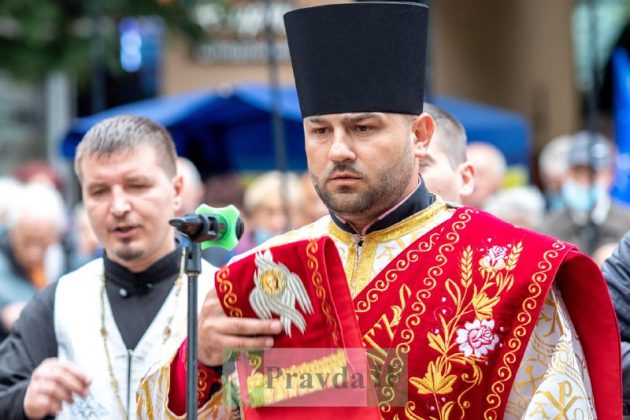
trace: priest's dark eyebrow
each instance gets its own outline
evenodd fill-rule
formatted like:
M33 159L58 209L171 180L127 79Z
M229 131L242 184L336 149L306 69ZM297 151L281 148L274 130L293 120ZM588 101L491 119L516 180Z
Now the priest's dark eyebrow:
M362 122L369 119L377 119L378 121L382 121L382 117L380 113L362 113L355 115L347 115L342 118L341 122L344 124L354 124ZM305 123L316 124L325 124L330 122L325 116L313 116L305 118Z

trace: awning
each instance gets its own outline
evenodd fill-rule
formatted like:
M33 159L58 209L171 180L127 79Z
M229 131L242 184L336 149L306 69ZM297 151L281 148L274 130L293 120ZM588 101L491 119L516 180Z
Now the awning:
M191 159L205 175L230 171L261 171L275 169L276 164L271 122L272 97L269 85L249 83L222 90L207 90L161 97L137 102L109 109L91 116L77 119L61 143L63 157L73 158L76 147L84 134L95 124L103 119L117 115L135 115L147 117L166 127L172 134L178 153ZM504 152L509 164L522 164L529 168L530 148L529 128L525 119L517 114L496 108L449 97L437 97L434 102L459 118L466 129L469 141L485 141L495 145ZM288 170L306 170L306 162L302 124L296 90L293 86L282 86L279 93L280 113L284 124Z

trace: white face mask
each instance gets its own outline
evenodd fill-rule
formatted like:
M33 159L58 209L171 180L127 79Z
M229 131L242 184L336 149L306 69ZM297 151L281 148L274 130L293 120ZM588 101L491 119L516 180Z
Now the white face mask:
M571 210L582 213L588 213L593 209L596 204L598 199L606 195L607 191L604 185L597 183L590 187L578 184L573 181L566 181L562 186L562 198L567 207Z

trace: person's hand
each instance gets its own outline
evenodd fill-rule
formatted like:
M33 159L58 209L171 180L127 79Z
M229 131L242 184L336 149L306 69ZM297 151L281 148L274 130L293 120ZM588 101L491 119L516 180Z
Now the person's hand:
M72 363L54 358L48 358L43 361L34 371L26 391L23 406L25 416L31 419L44 417L48 415L56 416L60 411L64 402L73 403L73 394L79 394L85 399L91 380Z
M226 316L218 298L215 290L211 290L206 297L200 313L198 324L198 335L199 339L198 352L199 361L206 366L220 366L224 361L224 355L233 350L238 350L272 348L274 341L273 336L280 333L282 327L279 320L264 320L253 318L238 318Z

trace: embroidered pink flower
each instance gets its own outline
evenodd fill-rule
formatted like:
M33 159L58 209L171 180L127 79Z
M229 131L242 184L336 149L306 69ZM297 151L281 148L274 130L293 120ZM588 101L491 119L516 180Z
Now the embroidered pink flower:
M456 341L460 344L459 349L460 351L464 352L465 357L470 357L473 353L475 357L485 356L491 349L492 351L499 340L499 337L493 332L494 326L494 320L479 320L477 319L471 323L465 323L465 328L461 328L457 330L457 337Z
M481 259L480 264L484 270L485 269L495 271L503 269L506 265L505 261L507 256L507 248L499 246L494 246L489 249L487 254Z

